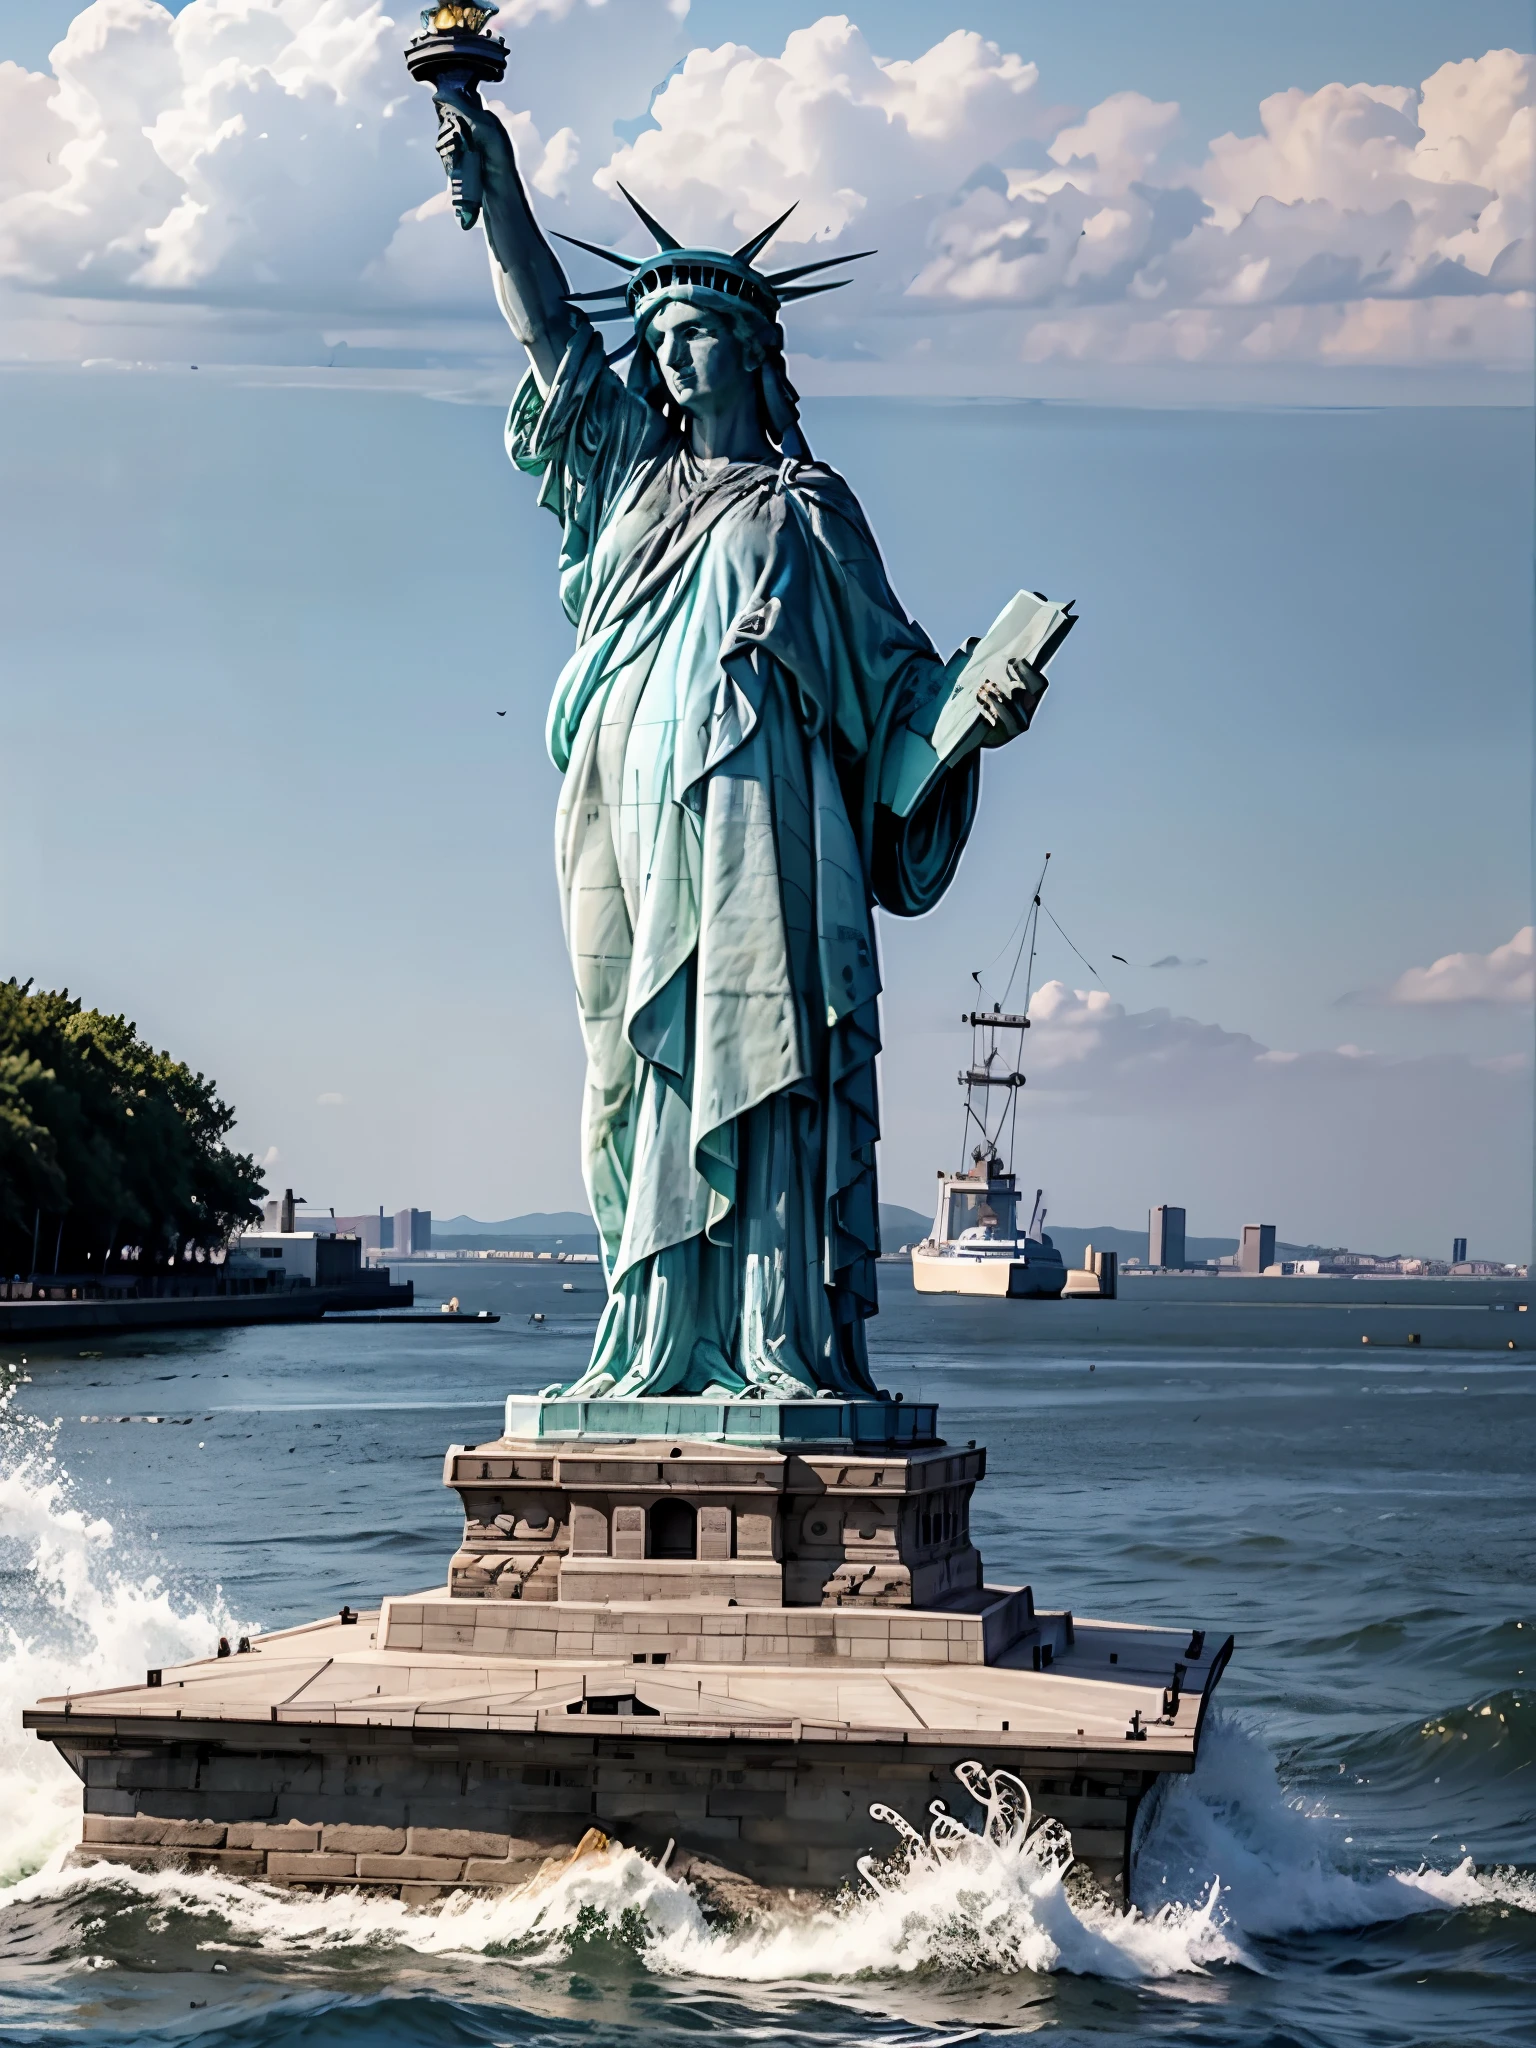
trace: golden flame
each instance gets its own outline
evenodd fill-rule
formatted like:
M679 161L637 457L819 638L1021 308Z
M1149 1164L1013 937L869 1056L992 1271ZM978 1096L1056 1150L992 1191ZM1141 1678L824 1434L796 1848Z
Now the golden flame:
M471 0L444 0L444 4L425 10L423 14L423 25L434 31L446 33L458 30L479 33L497 9L471 4Z

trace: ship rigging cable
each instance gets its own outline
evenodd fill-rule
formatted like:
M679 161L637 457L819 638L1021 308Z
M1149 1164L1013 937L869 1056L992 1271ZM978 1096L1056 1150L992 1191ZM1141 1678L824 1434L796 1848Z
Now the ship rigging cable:
M988 1159L995 1154L1005 1120L1009 1123L1009 1163L1015 1145L1018 1093L1025 1080L1018 1068L1022 1060L1023 1030L1027 1030L1038 944L1039 919L1042 911L1074 954L1097 980L1100 972L1072 940L1043 899L1043 889L1052 854L1046 852L1035 888L1024 912L1018 944L1003 995L992 1003L993 1024L984 1013L972 1013L973 1055L971 1068L961 1078L967 1088L962 1156L973 1122ZM1013 1071L996 1076L992 1069L999 1056L998 1033L1006 1028L1018 1031L1018 1056ZM1028 957L1024 1000L1016 1021L1007 1011L1007 1004L1027 949ZM1005 1090L1007 1100L995 1121L990 1118L988 1096L995 1087ZM971 977L982 999L986 996L981 970L973 970ZM989 1043L983 1052L981 1038L984 1032ZM1012 932L1002 951L1012 942Z

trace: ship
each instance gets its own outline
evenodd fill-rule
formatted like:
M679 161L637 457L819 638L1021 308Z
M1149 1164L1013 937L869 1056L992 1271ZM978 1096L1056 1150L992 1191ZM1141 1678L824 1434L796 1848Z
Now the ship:
M1043 1189L1037 1189L1028 1222L1019 1228L1020 1192L1011 1159L1019 1090L1023 1090L1022 1045L1030 1021L1026 1013L1005 1013L999 1004L991 1011L969 1011L962 1019L972 1030L972 1061L957 1077L965 1093L966 1135L974 1138L968 1168L938 1175L938 1194L932 1233L911 1251L913 1284L917 1292L1057 1299L1063 1294L1069 1274L1061 1255L1046 1233ZM1006 1166L999 1145L1006 1122L1010 1157Z
M953 1173L941 1170L932 1232L911 1251L913 1285L916 1292L1058 1300L1062 1295L1108 1297L1116 1292L1116 1255L1087 1251L1085 1268L1070 1270L1045 1230L1044 1190L1037 1187L1029 1219L1019 1228L1020 1193L1013 1165L1019 1095L1027 1083L1023 1068L1024 1034L1032 1027L1028 1011L1045 877L1051 857L1048 852L1025 918L1005 995L989 1009L970 1009L960 1019L972 1033L971 1060L956 1078L965 1095L962 1152L969 1146L969 1165ZM1023 1007L1015 1012L1005 1008L1027 945L1029 958ZM1006 1165L1002 1153L1005 1126L1009 1156Z

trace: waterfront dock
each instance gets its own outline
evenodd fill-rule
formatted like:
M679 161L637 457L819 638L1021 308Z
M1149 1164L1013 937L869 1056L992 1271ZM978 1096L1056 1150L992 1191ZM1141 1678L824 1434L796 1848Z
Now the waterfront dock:
M33 1283L7 1283L0 1287L0 1337L25 1343L174 1330L308 1322L344 1312L409 1309L415 1303L413 1282L392 1283L387 1274L343 1286L253 1288L239 1282L210 1282L165 1286L152 1292L95 1286L88 1280L52 1277Z

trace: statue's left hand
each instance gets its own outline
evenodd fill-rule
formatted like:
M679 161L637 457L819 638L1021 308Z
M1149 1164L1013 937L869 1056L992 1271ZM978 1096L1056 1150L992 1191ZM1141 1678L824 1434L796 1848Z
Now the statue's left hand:
M1002 746L1026 731L1048 687L1047 676L1017 656L1006 661L1006 681L987 678L977 692L976 705L984 722L978 743L985 749Z

